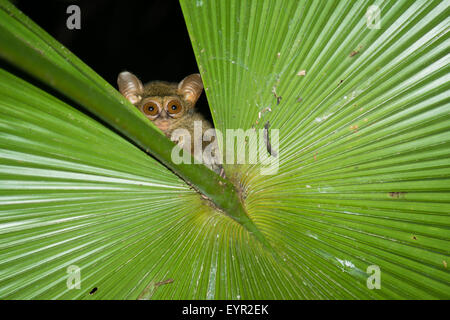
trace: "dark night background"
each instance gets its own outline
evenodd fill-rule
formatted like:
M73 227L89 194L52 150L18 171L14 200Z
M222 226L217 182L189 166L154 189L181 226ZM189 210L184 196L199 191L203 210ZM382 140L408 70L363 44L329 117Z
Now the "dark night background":
M119 73L126 70L135 74L145 83L152 80L161 80L177 82L189 74L199 72L179 2L174 0L71 0L15 0L14 5L82 60L113 86L117 88L116 80ZM72 4L77 4L81 10L81 29L69 30L66 26L66 21L70 14L66 13L67 7ZM203 93L197 105L200 111L209 117L205 94Z

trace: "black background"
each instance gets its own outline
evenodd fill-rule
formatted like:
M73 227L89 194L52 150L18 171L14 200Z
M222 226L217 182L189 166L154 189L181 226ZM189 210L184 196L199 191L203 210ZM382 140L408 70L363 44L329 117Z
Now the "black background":
M330 319L338 317L345 317L351 319L379 319L389 315L393 317L415 319L421 310L432 310L438 314L444 314L448 303L444 301L297 301L293 300L283 301L252 300L242 301L214 301L177 300L173 301L0 301L0 306L5 314L10 306L11 314L17 317L29 317L30 312L45 314L46 318L54 316L59 318L68 314L75 318L79 317L97 319L105 318L110 313L117 317L126 319L139 315L145 319L234 319L238 320L247 319L265 320L270 319L294 319L325 318ZM251 305L260 304L267 305L268 315L228 315L217 311L213 318L206 315L196 315L182 316L183 308L190 305L198 307L211 306L226 310L226 304L239 305Z
M177 82L190 74L199 72L179 2L174 0L74 0L15 0L14 5L82 60L113 86L117 88L116 78L120 72L126 70L136 74L144 83L154 80L161 80ZM80 6L81 16L81 29L69 30L66 25L66 21L71 14L67 14L67 7L72 4ZM204 92L197 105L198 110L210 117Z

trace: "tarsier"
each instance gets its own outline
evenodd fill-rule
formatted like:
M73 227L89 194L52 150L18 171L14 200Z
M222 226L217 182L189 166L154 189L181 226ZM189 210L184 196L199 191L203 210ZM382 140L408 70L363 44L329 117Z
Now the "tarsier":
M199 145L201 146L200 155L202 162L208 167L222 176L224 175L219 159L217 144L215 137L205 141L202 137L207 130L214 132L211 125L200 113L195 110L195 105L203 90L203 84L199 74L192 74L186 77L180 83L172 83L161 81L153 81L143 85L141 81L132 73L125 71L119 74L117 81L120 93L131 102L168 137L190 152L194 155L194 123L200 120L202 129ZM209 144L211 144L213 153L202 152ZM177 129L185 129L186 135L179 135Z

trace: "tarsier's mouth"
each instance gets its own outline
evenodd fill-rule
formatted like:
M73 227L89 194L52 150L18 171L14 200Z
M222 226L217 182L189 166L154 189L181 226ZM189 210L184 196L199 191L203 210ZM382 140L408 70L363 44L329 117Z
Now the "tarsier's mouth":
M163 130L163 131L168 129L169 125L169 121L160 121L157 125L159 129Z

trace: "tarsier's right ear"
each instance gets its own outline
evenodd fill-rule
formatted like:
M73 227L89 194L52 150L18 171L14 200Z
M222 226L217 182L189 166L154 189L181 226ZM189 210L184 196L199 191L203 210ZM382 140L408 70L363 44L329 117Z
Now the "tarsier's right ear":
M125 71L119 74L117 81L120 93L133 104L136 104L141 101L144 88L141 81L133 74L129 72Z
M196 73L197 74L192 74L184 78L178 85L178 89L179 93L183 96L185 100L189 102L192 106L195 105L203 90L203 85L202 80L200 74Z

